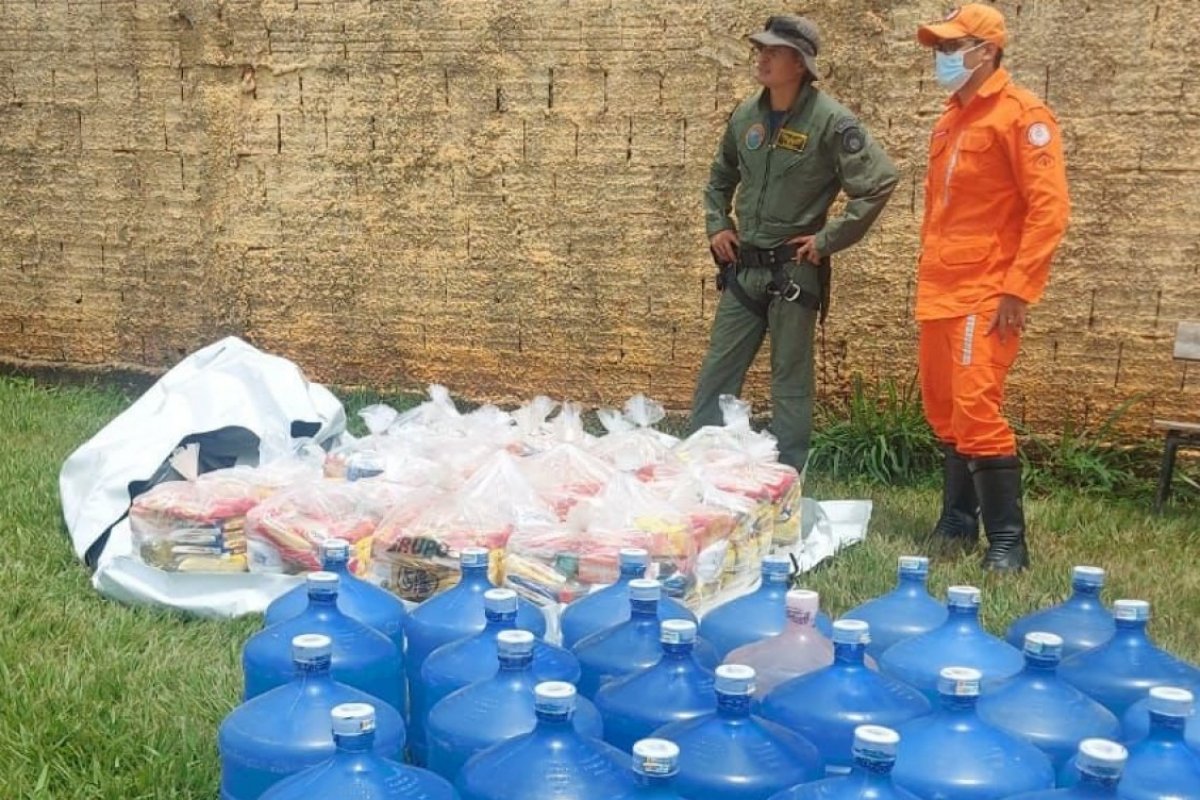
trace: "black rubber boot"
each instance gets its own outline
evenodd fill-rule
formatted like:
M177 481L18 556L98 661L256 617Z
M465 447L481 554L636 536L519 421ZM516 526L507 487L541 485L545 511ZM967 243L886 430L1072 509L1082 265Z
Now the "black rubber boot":
M1029 567L1025 522L1022 503L1021 462L1015 455L972 459L970 467L979 501L982 519L989 546L982 565L986 571L1016 571Z
M943 445L944 455L943 473L944 477L942 511L933 533L934 546L948 555L970 551L977 545L979 524L979 505L968 459L958 453L952 445Z

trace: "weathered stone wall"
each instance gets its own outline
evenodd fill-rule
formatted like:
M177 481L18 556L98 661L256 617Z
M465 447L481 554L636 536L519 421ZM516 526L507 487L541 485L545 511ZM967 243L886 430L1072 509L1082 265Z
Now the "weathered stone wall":
M196 347L230 332L293 359L320 381L391 386L440 381L469 396L512 399L540 392L610 403L638 390L686 407L715 301L702 226L700 192L725 117L752 84L745 35L781 6L757 0L0 0L0 361L165 368ZM1011 389L1012 413L1036 428L1053 429L1065 418L1094 421L1124 398L1144 392L1129 421L1200 410L1200 371L1170 361L1174 321L1200 315L1200 85L1197 81L1200 5L1189 0L1007 0L1013 43L1006 58L1018 79L1049 99L1065 127L1075 212L1046 300L1037 309ZM926 134L943 101L913 35L917 23L944 13L941 0L813 0L801 9L823 25L825 88L858 112L903 170L902 184L872 236L837 262L834 311L819 340L822 392L843 391L854 373L907 380L914 368L915 330L910 310ZM763 360L746 394L765 399Z

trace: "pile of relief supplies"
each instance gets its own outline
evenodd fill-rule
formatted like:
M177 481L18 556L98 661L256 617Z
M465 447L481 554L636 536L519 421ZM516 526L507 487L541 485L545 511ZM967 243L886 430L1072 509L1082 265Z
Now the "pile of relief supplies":
M665 416L662 407L639 394L620 410L598 410L604 436L586 432L579 407L539 397L510 413L490 405L462 414L444 387L433 386L427 401L404 413L379 404L360 411L369 433L359 439L344 434L336 447L294 446L263 458L259 466L236 466L159 484L135 498L129 512L134 557L161 571L181 573L238 573L299 575L319 568L319 546L326 538L339 537L353 544L351 569L409 601L420 602L457 582L459 553L468 546L490 549L492 579L547 607L567 602L617 579L619 550L640 547L652 554L653 570L667 591L695 609L748 590L758 579L762 557L774 549L795 549L801 544L802 476L779 461L774 438L751 428L749 406L733 397L723 398L724 426L705 427L682 441L653 427Z

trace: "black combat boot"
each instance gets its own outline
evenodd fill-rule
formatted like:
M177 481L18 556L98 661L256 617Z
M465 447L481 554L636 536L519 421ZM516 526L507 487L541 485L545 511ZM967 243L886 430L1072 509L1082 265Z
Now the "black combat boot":
M943 473L944 477L942 512L933 532L933 545L947 555L961 554L974 548L978 540L979 517L979 505L967 458L958 453L952 445L943 445L944 457Z
M1021 461L1017 456L974 458L969 464L979 502L984 527L989 545L982 566L989 571L1017 571L1029 566L1024 515L1022 502Z

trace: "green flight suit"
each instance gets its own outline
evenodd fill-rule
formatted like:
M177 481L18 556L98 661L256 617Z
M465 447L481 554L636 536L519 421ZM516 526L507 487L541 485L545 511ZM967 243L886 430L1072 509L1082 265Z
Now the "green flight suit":
M775 248L796 235L814 234L819 253L824 259L860 240L880 214L898 180L892 161L847 109L809 83L805 84L776 131L771 130L769 97L766 89L747 99L733 112L713 163L705 195L706 227L709 238L724 229L736 230L741 243L761 248ZM742 304L729 289L722 293L713 323L710 344L694 394L690 427L693 431L702 426L722 423L718 400L722 394L740 395L746 374L769 328L771 332L771 373L772 431L779 441L780 460L802 470L806 459L811 435L814 386L813 343L818 310L768 294L769 268L738 266L736 278L750 299L769 306L766 320ZM787 263L788 276L805 291L822 297L818 268L812 263ZM849 198L841 215L827 221L828 210L841 191Z

